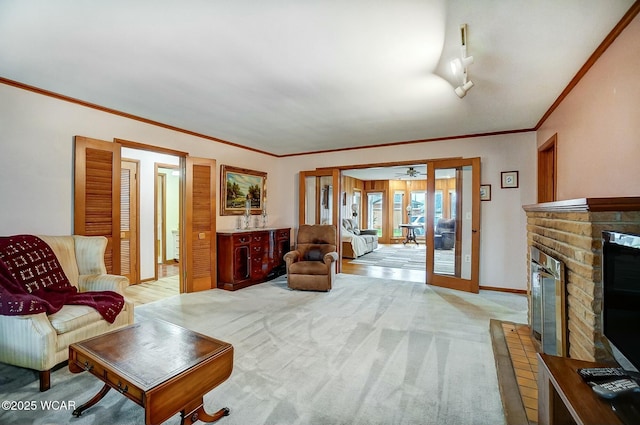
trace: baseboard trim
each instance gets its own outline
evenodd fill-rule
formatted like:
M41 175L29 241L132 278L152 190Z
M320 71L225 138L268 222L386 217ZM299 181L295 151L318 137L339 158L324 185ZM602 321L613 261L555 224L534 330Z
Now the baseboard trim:
M526 290L509 288L496 287L486 286L481 286L483 285L479 286L479 289L484 290L512 293L524 295L528 294Z

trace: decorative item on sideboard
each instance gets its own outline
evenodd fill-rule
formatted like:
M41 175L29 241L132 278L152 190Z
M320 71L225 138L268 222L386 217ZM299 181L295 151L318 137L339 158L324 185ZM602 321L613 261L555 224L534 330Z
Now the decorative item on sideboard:
M266 200L262 211L262 227L265 228L267 227L267 223L268 219L266 205Z

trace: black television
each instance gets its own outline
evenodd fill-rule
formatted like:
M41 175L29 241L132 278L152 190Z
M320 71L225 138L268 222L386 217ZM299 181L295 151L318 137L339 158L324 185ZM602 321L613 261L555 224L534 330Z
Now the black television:
M634 234L609 231L603 231L602 265L603 298L602 313L603 333L610 345L613 357L624 369L637 372L640 368L640 235Z

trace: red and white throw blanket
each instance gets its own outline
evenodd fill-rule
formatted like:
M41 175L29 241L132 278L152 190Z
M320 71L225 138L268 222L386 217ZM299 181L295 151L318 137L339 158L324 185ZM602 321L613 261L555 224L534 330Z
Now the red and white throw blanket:
M96 309L109 324L113 322L124 306L124 298L114 291L78 292L77 288L70 283L50 246L40 238L32 235L17 235L6 237L0 237L0 315L25 315L43 312L50 314L56 313L66 304L87 305Z

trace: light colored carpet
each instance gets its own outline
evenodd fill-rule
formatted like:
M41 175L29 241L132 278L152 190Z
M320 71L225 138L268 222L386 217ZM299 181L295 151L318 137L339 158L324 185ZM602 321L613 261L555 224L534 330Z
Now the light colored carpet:
M231 409L231 415L220 420L220 425L251 424L483 424L504 424L505 420L499 393L489 330L490 318L520 322L526 321L527 298L520 295L486 291L470 294L415 283L340 274L330 293L290 291L284 277L234 292L215 290L172 297L136 308L136 321L160 318L231 343L235 348L234 371L228 380L205 396L205 406L210 413L226 405ZM0 400L72 401L79 405L95 394L103 385L88 373L70 374L64 366L52 373L52 389L40 394L35 372L0 364ZM113 390L100 402L75 420L69 410L0 411L0 424L144 424L143 409ZM166 423L180 423L178 414Z

